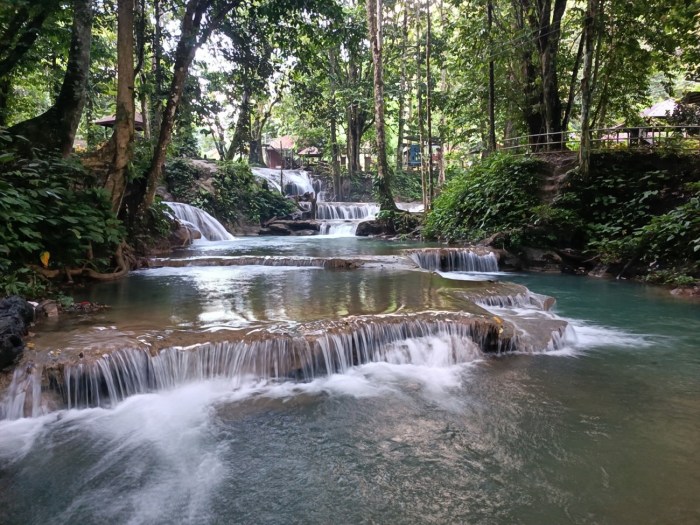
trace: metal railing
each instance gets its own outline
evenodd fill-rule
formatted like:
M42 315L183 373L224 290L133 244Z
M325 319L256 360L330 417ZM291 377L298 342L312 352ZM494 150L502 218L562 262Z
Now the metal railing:
M692 126L631 126L595 129L590 131L591 135L591 151L597 151L628 149L666 149L674 151L691 152L695 151L700 153L700 125ZM580 134L570 133L545 133L543 134L527 135L506 139L498 149L502 151L509 151L516 154L536 154L559 153L563 151L577 151L580 147L581 139Z

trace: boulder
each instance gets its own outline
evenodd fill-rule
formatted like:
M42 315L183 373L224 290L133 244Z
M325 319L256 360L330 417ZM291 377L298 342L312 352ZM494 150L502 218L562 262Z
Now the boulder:
M525 265L529 270L552 271L561 271L562 259L556 252L528 247L524 247L522 253Z
M673 289L670 293L675 296L682 297L687 297L700 298L700 286L684 286Z
M57 317L59 314L59 310L56 301L50 300L43 300L36 308L36 316Z
M25 346L21 338L27 333L27 325L32 322L34 315L34 309L27 301L17 296L11 296L0 301L0 369L1 369L13 364L21 355Z
M367 236L384 235L388 234L391 235L395 233L385 222L376 220L370 220L359 223L356 232L356 236Z

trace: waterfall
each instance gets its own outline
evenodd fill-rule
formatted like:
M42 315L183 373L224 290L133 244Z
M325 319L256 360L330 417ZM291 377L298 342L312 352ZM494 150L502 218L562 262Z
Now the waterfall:
M280 179L281 177L285 195L303 195L307 193L316 193L312 182L307 171L301 170L285 170L253 167L251 170L254 176L267 181L268 185L277 192L281 192Z
M484 357L484 352L543 351L558 344L564 327L554 324L548 337L535 342L520 341L512 328L495 322L491 317L479 317L463 313L423 312L407 315L359 316L336 321L318 321L297 327L291 331L253 331L238 341L223 341L164 348L158 351L141 348L127 348L74 362L54 364L42 369L33 365L17 368L4 400L0 405L0 418L12 419L40 415L52 408L78 408L92 406L110 406L132 395L170 388L188 382L213 378L229 378L236 389L244 380L307 381L329 374L347 372L351 367L371 362L446 367Z
M354 237L355 235L360 221L325 221L320 224L319 234L334 237Z
M528 291L524 293L512 295L491 295L475 299L475 303L486 307L509 308L532 308L545 311L550 310L556 302L554 298L548 296Z
M187 204L175 202L164 202L172 211L176 218L187 225L195 228L201 233L203 238L209 241L231 240L236 239L223 226L223 225L205 211Z
M365 219L363 220L373 219L379 211L379 205L375 203L328 202L325 202L317 204L317 219L322 220L354 220Z
M317 219L321 220L320 230L320 234L339 237L342 236L355 236L359 223L366 220L370 220L374 219L379 211L379 205L375 203L343 202L325 202L317 204Z
M459 249L433 249L415 250L407 252L408 256L421 268L436 271L458 271L488 273L493 272L498 272L498 260L495 254L491 252L483 254L479 254L470 249L457 248Z

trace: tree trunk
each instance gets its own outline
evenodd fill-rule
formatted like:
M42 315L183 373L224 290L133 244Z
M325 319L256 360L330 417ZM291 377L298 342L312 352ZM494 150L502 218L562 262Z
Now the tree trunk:
M561 35L561 20L566 8L566 0L554 0L554 5L552 10L551 0L546 0L543 4L538 25L539 35L538 42L540 53L542 89L547 140L550 144L547 149L563 149L564 145L562 129L562 105L559 93L559 87L557 71L557 65L558 53Z
M180 102L190 66L198 48L206 39L215 27L215 22L210 19L206 34L198 38L205 14L210 6L210 2L203 0L188 0L181 26L181 35L176 48L172 82L170 88L170 93L163 113L158 140L149 170L145 180L145 190L142 197L136 194L139 209L142 213L151 206L154 201L157 185L161 178L167 150L171 140L175 119L176 112ZM233 5L227 4L229 10L233 9Z
M263 159L263 130L272 113L274 107L281 99L283 95L279 94L266 107L265 104L259 103L257 108L256 115L251 131L249 155L249 164L264 164Z
M111 206L113 212L118 214L127 186L129 164L132 159L133 152L135 107L134 98L134 65L133 61L134 41L134 0L118 0L118 33L117 38L118 68L116 121L114 127L114 132L111 140L113 144L113 156L105 187L110 196Z
M405 5L403 10L402 33L401 58L400 86L399 84L398 105L399 105L398 114L397 146L396 159L396 170L403 170L403 146L405 125L406 121L404 116L405 110L406 87L407 81L407 70L406 66L407 56L408 30L408 9Z
M374 88L375 124L377 155L377 176L376 187L380 210L398 211L391 190L390 172L388 166L385 137L384 110L384 91L382 45L382 19L383 15L382 0L366 0L370 42L374 67Z
M361 171L360 160L360 148L361 140L366 122L366 116L364 110L360 109L358 101L353 101L348 108L348 127L347 131L348 139L348 170L350 175L356 174Z
M87 94L87 83L89 74L92 20L92 0L73 0L74 10L71 43L65 76L55 104L44 113L31 119L21 122L9 129L11 134L28 138L28 145L16 143L22 150L37 144L47 150L55 150L64 156L70 155Z
M243 147L250 139L250 98L251 94L249 88L245 86L239 111L239 115L237 120L232 139L226 154L225 160L230 161L235 157L236 153L242 153Z
M426 95L427 139L427 156L428 176L429 194L428 211L432 208L432 204L435 192L434 187L433 157L432 152L432 95L432 84L430 64L431 54L431 21L430 2L426 2L426 9L427 24L426 37Z
M154 17L153 52L153 66L154 90L151 106L153 113L151 128L154 132L160 129L162 120L163 108L162 102L164 94L164 87L162 59L163 52L162 39L162 15L161 0L153 0Z
M593 51L595 24L598 8L598 0L587 0L587 7L583 35L584 45L583 72L581 84L581 142L579 152L579 163L583 179L588 178L590 162L591 138L590 129L591 81L593 57Z
M12 85L11 80L9 75L4 77L0 77L0 126L7 126L7 118L10 98L12 91Z
M425 128L423 98L422 66L420 19L420 7L416 3L416 77L417 99L417 112L419 136L420 166L422 193L422 199L425 211L429 209L429 191L425 163Z
M496 152L495 114L495 69L492 31L493 23L493 0L488 0L487 9L488 47L489 57L489 76L488 99L488 118L489 122L488 133L488 152Z
M328 54L330 78L330 101L329 116L331 151L331 166L334 190L334 200L342 202L343 196L340 163L340 150L337 138L337 106L336 93L337 59L332 50L328 50Z

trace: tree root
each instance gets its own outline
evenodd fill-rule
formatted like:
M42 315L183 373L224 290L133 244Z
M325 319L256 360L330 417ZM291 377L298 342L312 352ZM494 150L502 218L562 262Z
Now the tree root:
M130 270L130 266L124 254L125 243L121 243L117 248L114 257L117 266L113 272L99 272L91 268L84 267L80 268L49 269L34 265L29 265L30 268L39 274L49 279L55 279L64 274L65 274L69 282L72 282L72 278L81 276L102 282L118 280L127 275Z

